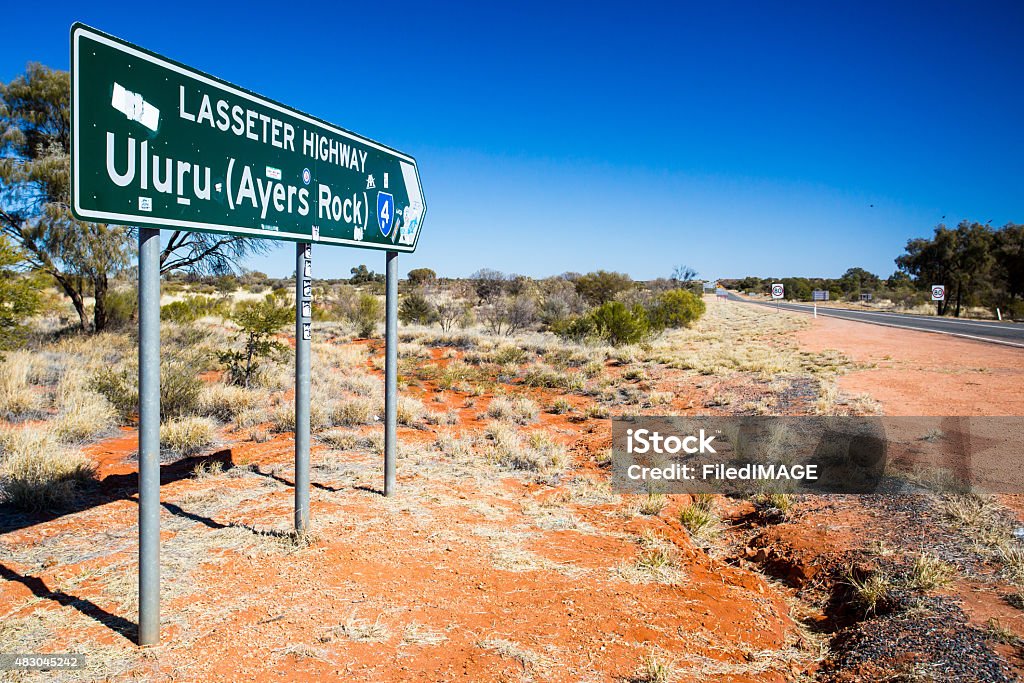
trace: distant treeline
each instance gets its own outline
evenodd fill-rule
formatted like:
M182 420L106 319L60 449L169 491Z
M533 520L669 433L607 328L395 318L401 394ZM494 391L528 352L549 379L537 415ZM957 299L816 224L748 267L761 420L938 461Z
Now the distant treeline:
M959 316L965 308L975 306L1001 310L1003 314L1024 319L1024 225L1011 223L999 228L965 220L953 229L939 224L930 238L916 238L908 241L905 253L894 259L898 270L884 279L860 267L849 268L840 278L752 277L719 280L722 286L756 294L768 294L772 282L783 282L787 300L811 301L813 290L828 290L831 300L857 301L867 293L874 299L887 299L908 308L929 302L931 285L945 285L947 293L945 302L939 306L939 313Z

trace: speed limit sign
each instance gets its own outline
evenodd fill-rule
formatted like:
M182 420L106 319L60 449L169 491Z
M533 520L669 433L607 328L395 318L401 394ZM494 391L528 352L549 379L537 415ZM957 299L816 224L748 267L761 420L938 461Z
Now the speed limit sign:
M771 287L771 295L773 299L779 299L784 298L784 285L780 283L774 283Z
M931 285L931 301L945 301L945 285Z

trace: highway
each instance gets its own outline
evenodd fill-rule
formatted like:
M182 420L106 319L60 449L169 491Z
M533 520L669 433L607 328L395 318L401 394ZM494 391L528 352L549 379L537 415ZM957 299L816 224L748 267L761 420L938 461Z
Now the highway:
M916 315L843 309L818 306L818 315L897 328L941 334L1016 347L1024 349L1024 325L1010 322L967 320ZM779 304L752 300L741 297L732 292L728 292L729 300L792 311L813 314L813 304L802 304L783 302Z

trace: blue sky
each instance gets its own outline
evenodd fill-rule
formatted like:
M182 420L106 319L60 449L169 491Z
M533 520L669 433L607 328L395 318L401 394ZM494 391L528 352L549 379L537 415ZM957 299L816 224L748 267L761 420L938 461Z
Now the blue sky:
M927 235L940 220L1024 221L1024 49L1024 2L941 2L897 3L507 3L216 3L137 4L49 3L41 11L24 2L5 8L5 36L0 46L0 81L17 76L29 60L67 69L69 25L76 19L416 156L430 209L417 253L400 257L401 269L429 266L444 275L461 276L485 267L537 276L605 268L643 279L667 275L675 264L688 263L706 277L789 275L834 276L855 265L887 276L908 238ZM317 275L340 278L359 262L382 272L383 253L323 247L315 253ZM276 276L293 270L293 251L288 245L247 265Z

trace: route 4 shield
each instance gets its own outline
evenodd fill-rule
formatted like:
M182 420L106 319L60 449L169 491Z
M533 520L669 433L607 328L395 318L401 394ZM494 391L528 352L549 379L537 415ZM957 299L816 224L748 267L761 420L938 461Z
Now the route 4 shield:
M378 192L377 199L377 218L379 227L382 234L386 237L390 235L394 221L394 198L392 194L384 192Z
M931 285L931 301L945 301L945 285Z

